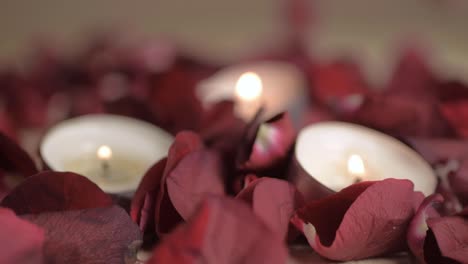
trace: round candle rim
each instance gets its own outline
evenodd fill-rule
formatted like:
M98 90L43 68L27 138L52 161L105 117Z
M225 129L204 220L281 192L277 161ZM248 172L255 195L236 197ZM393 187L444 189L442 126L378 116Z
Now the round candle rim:
M49 141L51 136L52 138L56 132L67 128L71 126L79 125L80 123L95 122L99 123L99 119L103 119L103 118L107 121L112 120L118 122L129 122L135 124L141 128L151 132L156 136L169 139L173 142L174 138L171 134L161 128L150 123L142 120L130 117L118 115L110 114L89 114L67 119L54 125L50 127L47 131L42 137L40 141L39 148L39 153L41 159L49 169L56 171L64 171L61 169L56 167L53 161L49 158L45 152L45 147ZM103 190L109 193L127 193L135 190L137 188L132 184L125 188L119 188L110 190ZM143 176L142 174L140 178L138 176L139 182ZM86 174L82 176L87 177Z
M298 134L294 151L295 157L299 166L312 178L320 184L332 192L337 192L337 190L334 190L327 185L327 184L323 182L323 178L314 176L304 167L303 163L308 161L304 160L308 157L301 157L298 153L298 149L299 143L303 137L305 133L310 133L311 130L320 129L327 127L340 129L344 129L351 128L356 130L360 133L368 133L372 135L372 136L376 136L391 144L392 144L408 154L413 156L417 161L420 165L424 166L427 171L431 173L435 182L437 184L437 178L435 173L429 163L417 152L402 142L395 138L389 135L368 127L352 123L336 121L325 121L312 124L302 128ZM435 192L437 185L435 183L433 190L431 190L431 194Z

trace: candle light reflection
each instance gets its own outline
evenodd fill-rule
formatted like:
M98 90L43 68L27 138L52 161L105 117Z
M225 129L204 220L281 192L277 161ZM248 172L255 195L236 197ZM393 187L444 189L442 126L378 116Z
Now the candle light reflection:
M248 101L252 101L256 100L261 96L263 88L262 81L256 73L252 72L246 72L240 76L236 84L235 89L236 95L242 100Z

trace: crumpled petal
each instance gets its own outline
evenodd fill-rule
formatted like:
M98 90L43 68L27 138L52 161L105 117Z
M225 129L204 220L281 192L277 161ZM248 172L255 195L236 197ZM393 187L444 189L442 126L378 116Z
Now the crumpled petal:
M252 138L246 138L244 142L253 142L241 150L238 163L240 168L246 170L263 170L285 161L291 148L293 146L296 135L296 131L288 113L286 112L280 114L265 122L251 125L254 132L247 133L247 137L254 137Z
M237 263L252 264L262 263L281 264L286 263L287 255L287 249L281 238L273 232L258 218L245 203L226 197L209 197L187 223L179 227L169 234L155 250L153 256L147 263L152 264L156 263L160 264L169 263L173 264L194 263L218 264L219 263L232 264Z
M294 185L286 181L272 178L265 177L253 181L235 197L245 201L252 206L252 208L256 215L264 221L270 228L272 230L278 233L282 238L287 238L290 227L290 218L294 215L295 210L303 206L304 202L302 195L297 190ZM290 237L294 237L294 233L290 233Z
M127 213L121 208L117 206L103 208L92 208L83 210L79 210L59 212L52 212L37 214L29 214L22 217L44 229L46 234L46 238L44 246L45 263L68 263L72 264L93 263L124 263L125 254L130 244L137 240L141 240L141 234L138 228L131 220Z
M2 245L2 249L0 251L0 263L11 263L34 264L38 264L43 263L43 256L44 232L40 227L19 218L11 210L0 207L0 245Z
M80 209L106 207L113 205L111 197L105 193L95 184L83 176L69 172L58 172L46 171L32 176L27 179L8 194L3 200L0 205L11 209L20 215L25 214L34 214L46 212L57 211L76 210Z
M398 251L404 249L405 243L406 228L423 198L422 193L413 191L413 183L408 180L387 179L376 182L364 182L352 185L335 194L321 200L312 201L298 210L291 220L298 229L303 232L312 248L320 255L327 258L340 261L361 259Z

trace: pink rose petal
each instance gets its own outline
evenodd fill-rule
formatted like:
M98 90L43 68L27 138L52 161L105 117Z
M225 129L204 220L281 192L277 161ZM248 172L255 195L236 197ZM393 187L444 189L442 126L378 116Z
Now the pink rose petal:
M333 260L355 260L394 252L404 249L406 228L422 198L422 194L413 191L413 184L407 180L386 179L378 182L364 182L353 185L333 195L318 201L313 201L297 211L292 221L299 230L303 232L312 248L320 255Z
M301 207L304 203L302 196L292 184L286 181L277 179L264 177L254 181L250 184L235 197L245 201L251 205L254 212L260 218L270 227L270 229L278 233L281 237L286 238L290 227L290 219L294 213L295 210ZM294 237L292 233L290 237Z
M0 205L6 207L13 209L18 214L35 214L45 212L73 210L111 206L113 203L111 197L105 193L95 184L83 176L69 172L56 172L46 171L32 176L27 179L8 194L3 200Z
M43 263L43 256L44 232L42 229L35 225L19 218L11 210L0 207L0 244L2 247L0 251L0 263L5 263L38 264Z
M151 264L156 263L160 264L167 263L197 263L216 264L220 263L229 264L241 263L248 264L266 263L273 264L286 263L287 250L280 237L269 229L261 220L257 218L246 204L229 198L212 197L207 199L187 223L179 227L169 234L155 250L153 256L147 263Z

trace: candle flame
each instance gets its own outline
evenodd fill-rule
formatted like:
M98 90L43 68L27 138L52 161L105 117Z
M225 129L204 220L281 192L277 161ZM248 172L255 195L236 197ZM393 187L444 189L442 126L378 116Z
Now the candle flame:
M256 73L252 72L247 72L243 74L242 74L238 80L236 84L235 89L237 95L241 100L252 101L257 99L261 96L263 88L262 81L261 79Z
M98 158L102 160L107 160L111 159L112 155L112 150L109 146L105 145L103 145L98 148L97 153Z
M366 172L366 170L365 165L363 160L360 155L354 154L349 157L347 165L348 165L348 170L350 174L357 177L359 179L357 180L362 180L363 176L365 176Z

